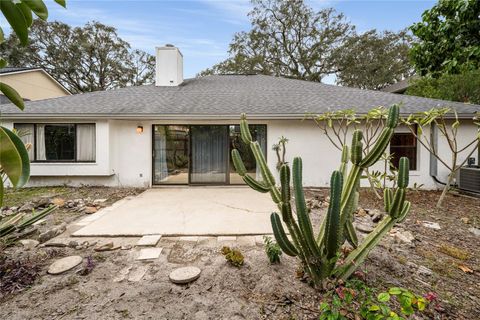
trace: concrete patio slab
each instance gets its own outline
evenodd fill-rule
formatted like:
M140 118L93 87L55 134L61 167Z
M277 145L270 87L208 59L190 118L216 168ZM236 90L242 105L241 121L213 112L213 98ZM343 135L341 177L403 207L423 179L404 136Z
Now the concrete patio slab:
M73 233L73 236L103 236L107 237L126 236L139 236L156 234L164 236L227 236L272 234L269 214L277 209L268 194L262 194L245 187L185 187L173 188L150 189L132 199L125 201L121 200L111 207L100 210L97 220L89 221L87 225Z

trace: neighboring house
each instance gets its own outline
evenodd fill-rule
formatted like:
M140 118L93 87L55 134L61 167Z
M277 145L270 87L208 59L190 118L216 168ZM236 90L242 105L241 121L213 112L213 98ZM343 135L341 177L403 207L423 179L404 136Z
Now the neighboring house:
M241 112L247 113L254 138L258 140L266 153L270 168L275 169L276 158L271 146L282 136L288 137L287 161L291 162L294 156L302 156L304 163L304 182L306 186L328 186L331 172L339 167L340 154L310 119L302 121L307 113L317 114L330 110L355 107L360 112L366 112L374 106L402 103L401 112L405 114L447 105L455 108L461 118L470 119L479 106L330 85L263 75L217 75L183 80L183 57L177 48L169 46L157 48L156 84L81 94L26 103L25 111L21 112L11 105L0 106L4 125L32 133L22 138L33 145L29 152L32 161L30 185L48 185L69 184L74 185L139 186L198 184L224 185L242 183L231 164L230 152L233 147L239 148L249 171L255 176L257 171L251 154L240 140L238 123ZM411 181L424 184L426 188L436 188L437 185L431 175L437 175L440 180L445 179L446 171L439 163L437 173L435 163L427 151L418 145L406 128L399 127L389 147L396 157L407 156L411 159ZM476 127L469 119L466 125L459 128L459 141L476 135ZM440 143L438 149L446 152L446 147ZM378 169L384 168L379 162Z
M380 90L384 92L403 94L407 91L406 90L410 87L410 82L418 78L415 76L413 76L408 78L388 86Z
M72 94L51 76L46 71L41 68L20 68L8 67L6 68L0 69L0 81L14 88L25 101L32 101L67 96ZM5 96L1 95L0 94L0 104L5 104L10 102Z

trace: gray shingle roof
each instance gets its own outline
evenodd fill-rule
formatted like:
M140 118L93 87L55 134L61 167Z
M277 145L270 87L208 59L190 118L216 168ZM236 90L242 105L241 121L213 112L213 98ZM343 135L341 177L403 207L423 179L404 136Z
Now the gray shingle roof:
M316 113L345 108L354 108L362 113L378 105L388 106L395 103L403 103L402 113L417 112L440 106L449 106L456 109L458 113L468 115L480 110L480 106L446 101L351 88L263 75L217 75L185 80L180 87L158 87L151 85L124 88L106 91L88 93L37 101L27 102L24 113L20 112L11 105L4 105L0 107L3 117L53 116L78 117L133 117L162 116L179 117L194 116L198 118L223 117L236 119L242 111L252 116L302 117L305 113Z
M36 70L40 68L32 67L8 67L0 69L0 74L4 74L7 73L23 71L30 70Z

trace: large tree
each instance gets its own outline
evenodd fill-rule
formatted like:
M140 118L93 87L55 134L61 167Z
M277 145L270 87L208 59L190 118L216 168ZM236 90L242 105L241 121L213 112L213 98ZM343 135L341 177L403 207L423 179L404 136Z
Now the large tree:
M466 70L480 69L480 0L440 0L435 6L423 13L421 22L413 24L410 28L417 39L411 51L411 57L417 71L420 75L430 75L437 77L444 73L453 74L460 73Z
M410 39L404 30L398 33L391 32L377 33L375 29L358 35L353 25L348 22L343 15L328 7L316 12L306 5L303 0L252 0L254 7L249 14L251 25L251 31L236 33L229 47L229 58L200 73L199 75L238 73L259 73L320 82L325 76L336 75L338 84L371 89L378 89L408 77L412 72L408 57L409 43Z
M43 68L74 93L104 90L131 85L142 85L153 81L155 64L154 57L140 50L131 50L130 45L119 37L115 28L93 21L82 27L73 27L60 22L51 22L35 21L30 30L30 41L27 47L14 46L18 39L13 32L6 41L0 46L0 50L4 53L10 66L24 67L29 66Z
M364 33L348 37L343 47L339 50L336 62L338 69L336 82L341 85L366 89L372 89L377 90L402 80L412 75L414 71L409 61L409 54L411 38L406 31L394 32L387 31L379 33L375 30L371 30Z
M465 71L459 74L444 74L437 78L427 76L412 80L409 84L406 94L411 95L446 100L463 102L465 103L480 104L480 69L475 70Z
M353 34L354 27L346 21L343 15L336 12L331 8L315 12L301 0L282 1L278 0L253 0L254 7L249 14L252 26L250 31L236 33L230 45L229 51L230 57L226 60L204 71L200 75L216 73L249 73L253 72L271 75L275 75L320 82L325 76L336 72L335 55L347 37Z

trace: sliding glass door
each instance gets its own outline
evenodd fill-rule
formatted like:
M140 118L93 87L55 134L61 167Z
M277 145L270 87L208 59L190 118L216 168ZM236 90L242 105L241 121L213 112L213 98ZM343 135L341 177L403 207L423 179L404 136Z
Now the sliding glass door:
M191 157L190 180L190 184L227 184L228 160L228 127L223 125L196 125L191 127Z
M241 141L239 125L153 125L153 184L215 184L219 185L230 184L244 184L243 180L235 171L230 154L233 148L238 149L244 161L248 174L256 178L262 179L250 148ZM266 125L250 125L250 130L254 139L258 141L262 149L266 153Z
M162 125L155 125L153 132L153 184L188 184L189 164L189 126L173 125L164 126Z

